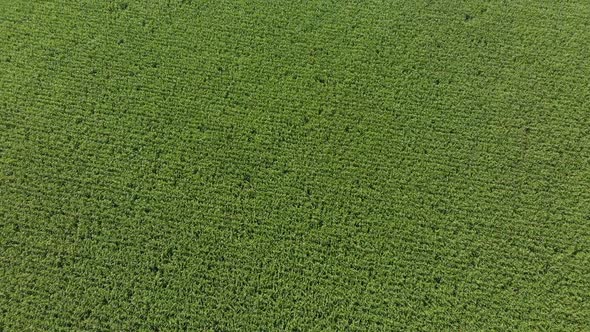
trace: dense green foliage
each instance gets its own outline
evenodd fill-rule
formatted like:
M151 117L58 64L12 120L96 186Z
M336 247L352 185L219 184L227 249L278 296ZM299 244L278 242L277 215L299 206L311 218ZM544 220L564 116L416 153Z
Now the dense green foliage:
M0 0L0 331L40 330L434 330L590 330L590 3L586 1L324 1L32 1Z

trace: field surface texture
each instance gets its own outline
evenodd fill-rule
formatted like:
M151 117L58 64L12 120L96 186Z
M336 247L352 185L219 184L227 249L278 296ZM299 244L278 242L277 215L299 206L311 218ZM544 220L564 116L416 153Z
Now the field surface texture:
M321 1L204 1L0 1L0 331L169 331L362 331L482 331L590 331L590 1Z

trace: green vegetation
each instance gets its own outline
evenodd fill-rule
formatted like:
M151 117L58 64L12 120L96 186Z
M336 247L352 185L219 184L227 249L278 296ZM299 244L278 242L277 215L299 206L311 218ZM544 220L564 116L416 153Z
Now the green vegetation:
M28 1L0 0L0 330L225 331L393 330L450 331L510 330L590 331L590 4L586 1L326 1L64 1Z

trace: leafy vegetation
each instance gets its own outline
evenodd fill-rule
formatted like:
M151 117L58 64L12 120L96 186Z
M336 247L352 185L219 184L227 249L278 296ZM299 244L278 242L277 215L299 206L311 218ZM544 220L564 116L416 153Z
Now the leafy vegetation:
M581 331L590 329L590 6L586 1L262 1L0 1L0 331L39 330L387 330L520 330Z

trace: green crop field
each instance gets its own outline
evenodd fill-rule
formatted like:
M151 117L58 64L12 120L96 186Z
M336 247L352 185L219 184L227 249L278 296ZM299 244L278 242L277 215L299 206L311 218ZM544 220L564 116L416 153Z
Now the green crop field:
M24 1L0 0L0 331L590 331L590 1L312 0Z

